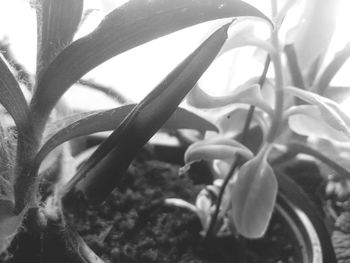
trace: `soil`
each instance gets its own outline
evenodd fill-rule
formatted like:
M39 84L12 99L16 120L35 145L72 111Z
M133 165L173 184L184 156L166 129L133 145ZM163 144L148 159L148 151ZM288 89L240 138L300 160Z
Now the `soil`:
M201 229L199 221L194 214L182 208L165 206L162 202L165 198L181 198L193 203L197 194L204 185L194 185L189 176L179 177L178 172L179 166L159 161L151 160L150 154L143 154L136 159L129 169L120 187L113 192L103 205L75 211L75 215L69 219L91 248L107 263L111 262L134 263L217 263L237 262L260 263L289 263L298 262L297 257L299 250L286 225L278 214L274 214L270 226L264 238L259 240L250 240L238 239L231 236L223 238L213 238L205 243L199 233Z

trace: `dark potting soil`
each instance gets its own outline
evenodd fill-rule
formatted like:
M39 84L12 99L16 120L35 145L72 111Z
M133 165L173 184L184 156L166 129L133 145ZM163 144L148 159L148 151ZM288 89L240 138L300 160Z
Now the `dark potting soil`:
M232 237L212 239L205 243L199 233L201 229L199 221L194 214L182 208L165 206L160 202L166 198L181 198L193 203L202 186L194 186L189 177L178 177L178 166L152 160L143 157L133 162L119 188L114 191L103 205L86 209L76 209L75 214L69 219L88 244L105 262L132 263L224 263L232 262L265 263L290 263L297 262L294 256L298 249L290 235L288 228L277 214L273 215L271 226L263 239L251 241L242 239L238 240Z

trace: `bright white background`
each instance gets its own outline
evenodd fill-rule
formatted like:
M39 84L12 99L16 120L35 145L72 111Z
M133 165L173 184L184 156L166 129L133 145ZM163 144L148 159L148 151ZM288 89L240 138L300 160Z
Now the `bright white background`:
M86 75L83 79L90 79L107 86L112 87L134 101L139 101L173 68L187 55L194 50L217 22L204 24L180 31L124 53L100 66ZM30 7L29 0L0 0L0 40L6 39L11 43L11 47L16 60L20 62L28 72L34 74L36 51L36 31L35 12ZM247 49L239 54L233 54L219 60L212 66L201 80L204 86L211 94L219 94L229 86L238 84L257 73L260 68L250 55L252 50ZM114 107L115 103L98 92L75 86L65 95L65 100L75 107L85 109L97 109ZM350 34L347 27L350 23L350 17L348 13L350 9L350 0L340 0L336 17L337 25L327 58L329 60L336 50L340 50L350 39ZM107 13L126 0L85 0L85 9L95 9L81 28L76 37L80 37L92 30ZM349 73L350 63L347 63L337 75L332 84L350 85ZM264 0L247 0L268 15L270 12L269 7L270 1ZM293 24L293 18L297 19L299 10L302 6L300 4L295 7L294 12L289 18L289 23ZM232 74L233 67L236 74Z

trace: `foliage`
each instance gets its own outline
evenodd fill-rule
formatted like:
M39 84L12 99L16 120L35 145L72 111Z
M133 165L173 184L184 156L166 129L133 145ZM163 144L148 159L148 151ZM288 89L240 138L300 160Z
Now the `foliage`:
M279 11L277 7L277 1L272 1L274 28L269 27L270 31L267 41L256 37L251 29L253 22L235 21L239 29L229 39L223 50L230 50L252 45L265 54L266 59L262 76L254 76L238 87L230 87L231 91L221 96L213 96L208 94L197 84L188 96L187 103L198 111L203 111L215 121L219 130L218 134L208 133L204 140L196 142L188 148L185 154L185 168L180 171L184 173L194 161L205 160L210 162L216 179L221 180L220 191L215 194L215 198L209 198L203 211L203 201L190 208L200 216L205 236L217 235L240 234L247 238L259 238L263 236L267 228L274 209L278 187L275 176L273 164L288 160L300 153L309 155L316 159L322 168L326 165L330 166L340 183L329 183L328 190L341 196L342 200L348 198L345 181L349 179L344 157L348 151L348 147L340 147L340 142L349 142L349 131L350 125L349 116L334 99L334 97L325 97L332 94L331 80L349 57L348 45L336 54L333 60L320 70L325 51L329 44L334 25L327 25L328 31L319 26L329 19L329 11L334 9L333 3L325 1L321 4L316 1L309 1L304 11L308 22L291 29L285 37L282 33L283 21L293 6L293 1L286 1ZM256 141L254 147L254 156L248 156L253 153L243 147L253 138L247 138L248 130L256 127L263 133L263 141ZM318 10L319 4L324 13L311 12L312 7ZM268 71L270 60L273 66L273 73ZM316 59L319 67L315 70L315 64L309 63ZM314 79L310 78L310 72L313 72ZM179 202L182 207L191 207ZM235 226L227 229L224 225ZM178 203L173 198L170 203ZM322 154L326 149L328 156ZM251 107L247 111L247 104ZM290 38L293 33L294 39Z
M0 253L5 251L22 226L34 231L47 228L45 236L49 239L51 234L58 244L64 248L61 262L101 262L84 243L77 233L65 224L64 216L62 212L73 196L81 196L84 202L101 203L117 184L138 150L162 127L214 130L213 125L190 112L176 108L216 57L227 38L227 32L232 22L224 25L213 33L191 54L181 63L152 91L139 104L126 106L103 112L83 113L77 116L69 116L60 121L54 118L62 115L59 108L54 109L62 95L87 72L112 57L151 40L173 32L205 21L242 16L254 16L267 19L260 11L241 1L211 0L158 0L154 1L132 0L110 12L95 30L82 38L72 41L81 19L83 7L83 0L64 1L46 0L39 0L32 3L37 13L38 42L37 69L31 100L27 102L18 82L12 74L4 58L0 58L0 102L15 122L14 128L1 123L1 138L3 147L1 151L0 204ZM115 130L77 171L72 180L66 184L58 183L53 195L43 205L40 191L43 181L39 169L46 156L56 147L64 142L79 136L105 130ZM60 127L58 132L46 137L52 124ZM65 151L58 151L58 159L64 157ZM179 124L178 119L188 120ZM14 138L7 144L8 138ZM175 117L170 118L176 110Z
M186 128L207 132L203 140L198 139L186 150L184 173L195 161L204 160L210 163L215 177L213 184L199 192L195 206L180 199L167 199L166 203L184 207L196 213L201 221L204 236L235 234L250 238L261 238L265 233L275 206L278 189L274 165L302 153L313 156L335 171L339 182L345 182L349 175L345 160L348 156L348 148L339 146L350 139L350 118L332 96L331 80L349 57L349 45L335 55L334 59L325 66L323 55L329 44L334 25L322 26L332 5L331 1L309 1L302 17L307 18L307 22L283 35L283 22L288 16L295 1L287 0L279 10L276 0L272 1L272 20L247 3L236 0L131 0L109 13L93 32L72 42L75 33L82 19L83 0L37 0L32 3L37 12L38 36L37 73L29 103L4 58L0 57L0 102L14 122L14 128L1 123L0 136L2 143L0 151L0 253L5 251L22 226L30 228L24 219L35 221L39 229L49 228L52 221L58 224L51 234L62 239L66 250L76 252L65 254L67 262L101 262L71 227L65 232L64 210L73 205L100 204L119 183L138 150L161 128L180 129ZM87 72L111 58L146 42L196 24L228 17L231 22L222 25L173 70L138 104L129 104L110 110L64 116L57 105L63 94ZM214 60L246 46L252 46L265 57L262 74L251 78L221 96L212 96L203 89L198 81ZM101 131L112 131L111 135L76 169L63 169L72 178L68 183L56 177L51 195L44 200L40 190L44 181L39 169L50 153L55 152L54 161L65 161L69 155L62 144L75 138ZM255 35L254 26L262 21L269 33L267 40ZM262 140L249 145L249 132L253 129L261 130ZM177 108L186 96L188 109ZM327 186L333 193L338 186L333 182ZM260 19L235 19L242 16L258 17ZM324 148L333 153L328 156L322 154ZM320 5L320 13L310 12ZM202 118L192 112L208 117ZM210 197L209 190L216 198ZM272 63L273 71L268 68Z

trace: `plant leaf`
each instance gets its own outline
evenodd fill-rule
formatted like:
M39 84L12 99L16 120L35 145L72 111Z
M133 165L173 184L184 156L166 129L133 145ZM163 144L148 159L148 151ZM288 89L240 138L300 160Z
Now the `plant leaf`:
M227 138L220 136L212 138L197 142L193 144L186 150L184 158L185 164L189 164L196 161L205 160L212 160L233 159L237 155L241 155L246 159L250 159L254 156L252 152L246 147L240 143L232 139Z
M172 114L184 97L195 84L216 57L222 46L227 38L227 31L230 24L226 24L214 33L208 39L180 64L151 92L130 112L120 125L99 147L87 161L86 161L67 187L67 195L76 191L81 192L91 203L98 203L104 200L109 193L118 183L120 178L129 165L137 151L157 132Z
M331 127L340 131L350 139L350 118L343 111L338 104L331 100L317 94L305 90L301 90L297 88L293 87L287 87L285 90L293 95L298 97L303 100L309 103L318 107L320 111L321 115L320 117L324 119Z
M35 163L40 164L41 162L54 148L63 143L74 138L98 132L107 131L116 129L126 116L135 108L136 104L129 104L111 110L90 112L74 115L53 123L49 126L56 127L62 127L62 129L52 135L49 135L48 138L36 156ZM163 128L172 129L194 129L202 131L211 130L216 130L216 127L212 124L199 116L182 108L177 108L170 118L164 123Z
M36 0L37 23L38 33L37 77L40 78L41 74L58 54L69 44L70 44L77 29L82 16L83 4L83 0L62 0L58 1L54 0Z
M333 59L327 66L321 74L316 83L316 89L319 94L323 94L326 90L331 82L331 81L336 74L343 65L346 62L350 55L350 43L348 43L344 48L344 49L338 52Z
M346 86L332 86L328 89L324 91L323 96L332 100L338 103L341 103L347 99L350 95L350 87Z
M240 169L231 189L232 193L232 204L233 220L238 232L247 238L259 238L263 236L267 228L274 208L278 187L276 178L273 170L267 161L265 153L262 150L259 155L244 164Z
M0 55L0 102L9 113L14 120L15 123L19 132L24 132L29 122L28 119L29 114L29 110L28 105L18 83L6 64L2 57Z
M320 138L331 140L340 141L348 141L349 137L345 135L342 131L336 129L325 120L323 115L316 106L306 105L301 106L297 106L293 114L288 119L289 126L295 133L306 136L314 136ZM302 110L298 111L299 107Z
M253 7L241 1L219 0L156 0L152 1L134 0L130 0L125 4L111 12L92 33L74 42L60 53L49 66L38 82L37 89L33 96L32 105L32 109L36 118L38 127L44 126L50 112L63 93L74 83L90 70L112 57L137 46L154 39L187 27L203 22L216 19L239 16L255 16L267 19L263 14Z
M303 76L299 65L298 60L295 49L293 44L287 44L284 49L287 56L287 60L291 77L292 83L292 85L304 90L305 90L305 86Z
M252 85L248 83L237 88L232 94L225 96L212 96L206 93L197 85L193 89L187 98L187 102L192 106L199 108L213 108L222 107L236 103L240 103L249 104L257 107L265 111L271 116L273 115L273 111L271 107L267 104L265 102L258 84Z

